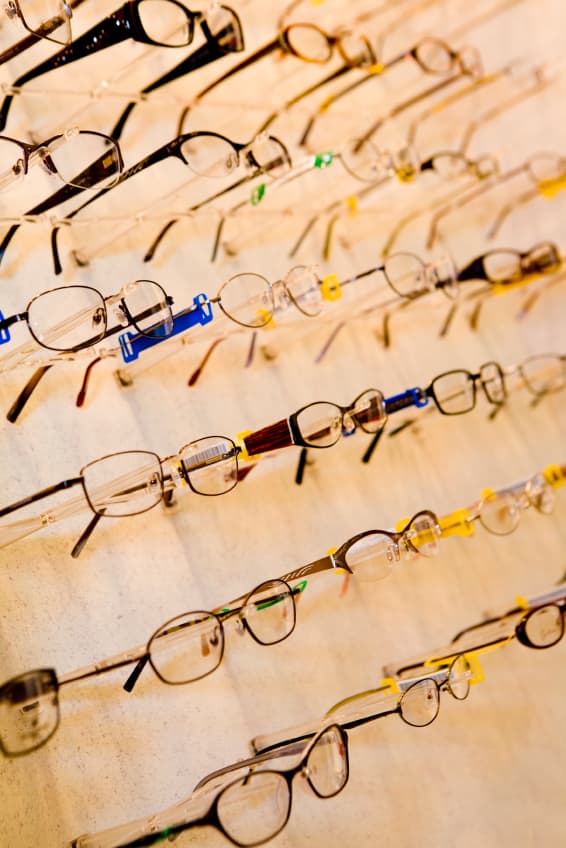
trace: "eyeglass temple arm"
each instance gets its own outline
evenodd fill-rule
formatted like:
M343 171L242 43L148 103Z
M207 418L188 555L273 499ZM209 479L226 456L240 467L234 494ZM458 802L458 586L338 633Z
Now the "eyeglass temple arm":
M281 421L263 428L248 435L243 438L244 445L248 454L252 455L287 447L294 444L288 419L282 419Z
M95 26L51 57L28 71L16 79L13 84L13 88L20 88L28 82L44 74L82 58L100 50L136 36L137 30L132 24L128 10L130 4L126 3L120 8L102 20ZM0 108L0 131L4 130L14 95L7 95L4 99Z
M130 649L103 660L98 663L87 665L66 674L59 678L59 685L61 686L76 682L113 671L119 668L130 665L135 662L147 658L147 645L143 644Z
M193 53L169 71L141 90L142 97L170 83L231 53L240 52L245 49L242 29L238 19L237 27L232 22L215 36L211 35L205 23L201 19L201 26L206 35L207 41ZM127 121L139 101L134 101L127 104L116 124L109 134L116 141L120 139ZM230 31L238 31L238 40L236 49L225 49L221 44L221 39L227 36ZM178 135L182 135L182 128L178 130ZM183 117L187 110L183 110ZM183 125L181 120L179 126Z
M259 49L213 81L203 89L194 97L192 102L183 109L179 116L177 128L178 134L181 134L184 122L191 109L197 104L210 92L227 79L258 61L272 52L281 47L278 37Z
M48 364L39 367L32 375L18 395L6 414L7 420L11 423L15 423L19 417L37 386L42 378L52 366L52 364Z
M68 479L39 491L8 506L0 509L0 517L10 514L19 509L30 504L34 503L60 491L70 488L77 485L82 484L82 477L78 477Z

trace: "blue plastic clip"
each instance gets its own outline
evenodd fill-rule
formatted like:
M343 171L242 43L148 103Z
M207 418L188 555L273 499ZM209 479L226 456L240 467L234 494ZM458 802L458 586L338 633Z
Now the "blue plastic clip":
M0 329L0 344L4 344L10 341L11 339L10 333L8 328L4 329ZM0 322L4 320L4 315L0 310Z
M118 336L123 360L126 364L136 360L143 351L175 336L197 325L205 325L213 320L212 306L206 294L200 293L194 297L192 306L173 315L174 322L173 331L167 337L153 338L136 333L126 332Z
M424 389L418 387L414 387L398 395L385 399L385 409L388 414L394 412L414 406L418 408L427 406L429 402L429 398Z

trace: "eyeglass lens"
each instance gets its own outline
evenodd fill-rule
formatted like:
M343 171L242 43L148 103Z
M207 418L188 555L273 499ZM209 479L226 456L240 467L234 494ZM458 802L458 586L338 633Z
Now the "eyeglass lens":
M7 755L14 756L32 751L44 743L53 735L59 724L59 708L56 676L52 670L47 669L29 672L11 680L0 689L0 746Z

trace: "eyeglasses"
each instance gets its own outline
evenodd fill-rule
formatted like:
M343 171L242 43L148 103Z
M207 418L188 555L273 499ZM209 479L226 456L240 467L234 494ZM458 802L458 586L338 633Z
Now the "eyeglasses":
M141 90L140 99L170 83L227 55L244 51L244 37L240 20L235 11L227 6L213 5L202 14L200 21L200 25L206 39L206 43L177 65ZM121 137L126 123L139 101L135 100L127 104L111 133L112 137L117 140ZM180 127L178 134L183 132Z
M306 144L317 120L321 115L327 112L334 103L356 90L370 79L376 76L381 76L386 72L406 60L413 60L423 73L444 76L450 74L480 76L482 72L481 59L477 50L471 46L459 51L452 50L449 45L439 39L428 37L418 42L413 48L398 55L386 63L378 66L375 73L367 75L327 98L310 117L300 140L300 144Z
M478 387L482 389L487 401L497 406L503 404L506 398L506 391L504 375L500 365L495 362L489 362L481 366L479 372L473 373L463 369L456 369L437 376L426 389L426 395L432 399L440 412L445 415L453 415L464 414L473 410L476 405Z
M344 730L349 730L392 714L398 714L402 721L413 727L426 727L437 718L440 707L440 691L446 691L457 700L464 700L468 697L471 683L477 682L479 666L476 660L476 671L475 675L468 655L462 654L453 659L446 667L427 671L426 675L414 676L410 679L386 681L378 688L365 691L341 700L327 711L322 721L306 723L271 734L254 737L251 741L251 748L257 754L271 752L274 757L277 748L299 742L315 735L326 722L337 724Z
M233 844L241 848L263 844L283 830L291 813L293 780L299 774L318 798L332 798L346 786L349 775L348 743L346 733L337 725L332 725L320 731L309 744L289 746L272 757L263 755L244 760L212 773L198 783L191 797L183 802L182 824L170 825L171 813L179 821L178 805L141 821L134 828L127 826L127 837L122 826L100 833L81 836L71 842L72 848L85 848L105 842L116 844L117 839L124 848L140 848L165 838L173 838L194 827L210 826L215 828ZM288 768L277 767L269 761L293 756L294 764Z
M518 527L523 511L532 507L542 514L548 515L553 512L556 497L554 490L542 474L536 474L528 480L494 492L487 493L472 510L471 520L478 520L487 531L495 535L509 535Z
M9 327L16 323L25 321L32 336L39 345L52 351L75 352L91 346L131 325L144 336L152 338L164 338L170 335L173 329L173 318L171 310L172 299L159 284L148 280L138 280L128 284L117 294L105 297L93 287L74 285L57 288L42 293L31 300L25 311L5 318L0 314L0 345L10 341ZM108 329L108 307L111 307L118 324L112 328Z
M133 648L89 666L68 673L59 678L53 669L38 669L13 678L0 686L0 752L9 758L31 753L51 739L60 724L59 690L67 685L136 663L124 687L130 693L148 663L160 682L171 685L189 684L211 674L220 666L224 655L226 623L230 623L238 634L248 633L258 645L272 645L284 640L294 631L296 620L295 594L303 590L304 583L293 589L282 579L263 581L241 599L216 612L198 611L185 613L167 621L152 635L146 646Z
M383 427L386 419L385 402L382 393L374 389L369 389L360 394L349 406L344 407L328 402L317 402L309 404L292 414L289 418L245 436L243 442L249 455L256 454L292 445L299 445L304 447L329 448L336 444L342 436L352 434L358 426L366 433L375 433Z
M504 614L461 630L452 640L449 645L436 651L431 655L415 657L402 663L392 663L384 667L384 674L396 677L414 673L414 668L420 668L423 663L436 665L464 652L482 653L502 647L515 638L523 645L535 649L544 649L554 646L563 638L565 627L564 619L566 614L566 587L563 585L511 609Z
M108 187L116 183L123 168L122 156L118 145L108 136L97 132L73 128L37 144L30 144L5 136L0 136L0 191L4 191L27 175L31 167L41 165L46 174L58 176L66 185L81 189Z
M18 77L13 84L15 88L19 88L37 77L131 38L138 42L156 46L180 48L189 45L193 41L195 21L201 19L201 13L193 13L177 0L129 0L118 9L53 56L37 65ZM0 108L0 130L5 128L14 95L6 95Z
M516 369L528 391L534 396L535 402L550 394L563 390L566 385L566 355L552 354L541 354L529 357L522 362Z
M69 44L72 39L71 26L72 8L78 4L59 0L19 0L8 0L1 9L10 21L18 20L28 32L40 38L64 45Z
M473 260L458 272L458 281L473 280L485 280L491 284L504 285L524 280L527 276L554 273L562 267L562 258L556 246L550 242L543 242L525 252L507 249L500 249L489 251Z
M106 455L84 466L77 477L69 478L0 509L0 518L13 514L29 505L43 500L59 492L78 486L82 487L82 496L35 516L0 525L0 546L10 543L70 515L80 512L87 506L94 513L94 517L73 549L72 556L78 556L101 518L116 518L140 514L153 508L163 500L170 501L170 492L179 486L187 485L195 494L214 496L225 494L235 487L238 481L238 455L241 449L230 439L220 436L210 436L188 443L175 455L162 459L155 453L135 450Z

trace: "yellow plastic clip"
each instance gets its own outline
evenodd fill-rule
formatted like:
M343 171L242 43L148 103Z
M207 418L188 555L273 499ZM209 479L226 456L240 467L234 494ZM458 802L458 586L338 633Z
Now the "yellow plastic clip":
M491 289L492 295L500 295L513 290L520 288L533 282L541 278L541 274L528 274L525 278L515 282L503 283L496 283L492 285Z
M236 442L239 447L241 447L241 451L238 456L238 459L247 462L253 462L260 458L261 454L260 453L250 456L247 451L244 440L248 436L254 432L251 430L246 430L248 431L243 431L237 434L236 438Z
M559 488L566 484L566 477L561 466L557 465L549 465L543 470L542 474L545 481L554 488Z
M359 208L359 198L355 195L350 195L346 200L346 206L347 204L349 215L353 215L357 213Z
M466 656L473 676L470 679L470 686L484 681L484 673L478 657L477 652L466 652L465 656Z
M552 180L541 181L538 187L540 195L546 199L551 199L566 188L566 175L562 176L562 177Z
M339 596L341 598L345 596L348 590L349 583L350 573L346 571L342 567L337 567L334 573L344 575L344 578L340 589ZM327 549L327 555L332 556L339 549L335 547Z
M448 515L439 518L439 525L441 529L443 538L455 535L459 535L463 537L468 537L474 535L475 531L470 511L466 508L457 510Z
M341 287L337 275L333 274L329 274L323 278L321 286L321 293L324 300L333 301L340 299L342 295Z
M492 489L488 488L483 490L482 490L480 494L480 498L481 500L485 500L495 495L495 491Z
M378 62L371 65L365 69L368 73L374 75L378 75L384 72L385 68L384 64Z
M380 688L385 688L385 687L389 688L391 694L399 694L400 690L398 682L395 678L390 677L386 677L381 680Z
M267 329L273 329L276 325L275 319L269 311L261 308L256 309L256 314L259 321L263 322L261 325L262 330Z
M523 596L519 595L515 598L516 605L522 609L527 610L528 610L529 606L528 600Z

